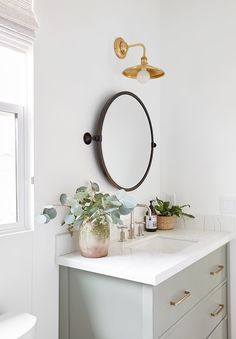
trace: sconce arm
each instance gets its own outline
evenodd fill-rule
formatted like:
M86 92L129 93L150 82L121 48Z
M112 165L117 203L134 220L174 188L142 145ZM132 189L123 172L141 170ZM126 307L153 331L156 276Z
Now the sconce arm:
M123 38L120 37L115 39L114 46L115 54L116 54L118 58L122 59L126 57L127 53L129 48L137 47L141 47L143 50L143 54L142 58L143 58L145 63L147 63L146 51L146 47L142 43L130 44L130 45L125 42Z
M145 48L144 44L140 43L138 43L134 44L128 45L128 48L139 47L141 47L143 50L143 57L146 58L146 46Z

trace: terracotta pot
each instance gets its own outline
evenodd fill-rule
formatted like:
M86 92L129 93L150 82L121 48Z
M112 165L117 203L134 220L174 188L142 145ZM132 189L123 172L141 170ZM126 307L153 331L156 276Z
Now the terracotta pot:
M170 230L174 228L175 228L176 222L176 217L174 216L162 216L158 215L157 218L157 228L161 230Z
M97 226L92 224L88 222L80 226L79 231L79 247L81 255L85 257L92 258L99 258L104 257L108 255L109 242L110 236L110 229L108 224L104 225L99 225Z

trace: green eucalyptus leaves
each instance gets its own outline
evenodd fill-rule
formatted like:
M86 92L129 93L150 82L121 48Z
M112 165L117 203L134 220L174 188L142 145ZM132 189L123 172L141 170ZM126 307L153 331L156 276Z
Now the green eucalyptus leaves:
M99 184L92 182L87 186L79 187L72 198L63 193L60 197L61 206L67 207L67 212L64 218L62 225L66 225L70 233L79 228L83 223L90 222L96 226L100 226L112 223L115 224L123 224L121 217L122 215L126 215L132 212L137 203L134 198L130 196L123 190L118 191L112 195L100 192ZM37 222L45 224L57 216L55 205L45 207L42 214L37 217Z

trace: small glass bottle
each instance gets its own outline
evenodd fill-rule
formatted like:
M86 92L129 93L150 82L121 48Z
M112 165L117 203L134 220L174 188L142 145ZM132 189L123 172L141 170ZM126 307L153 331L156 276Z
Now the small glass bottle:
M157 216L155 212L154 208L152 204L153 200L151 200L150 203L149 207L151 211L151 217L149 217L148 212L146 213L145 220L145 230L148 232L155 232L157 229Z

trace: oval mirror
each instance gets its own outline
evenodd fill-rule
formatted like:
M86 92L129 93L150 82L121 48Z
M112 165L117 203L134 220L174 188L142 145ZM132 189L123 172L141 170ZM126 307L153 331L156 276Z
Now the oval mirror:
M97 135L93 138L96 142L98 159L105 176L112 185L118 188L122 188L128 191L133 190L140 186L145 179L149 171L153 156L153 148L156 146L153 139L153 131L151 121L147 109L141 100L135 94L125 91L112 96L106 103L102 111L98 122L97 131Z

